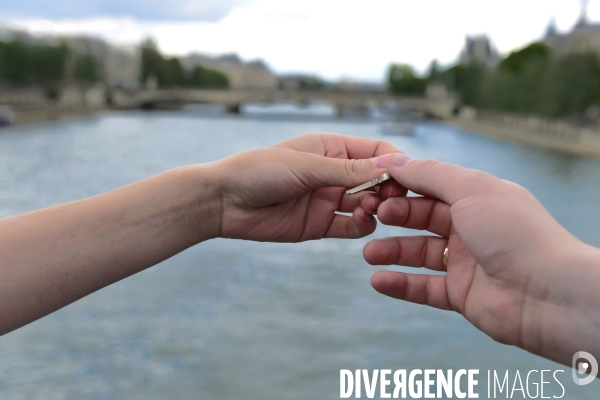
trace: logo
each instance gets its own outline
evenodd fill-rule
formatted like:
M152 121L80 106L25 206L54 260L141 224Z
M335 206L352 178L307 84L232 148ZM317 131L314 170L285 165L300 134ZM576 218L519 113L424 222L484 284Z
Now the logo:
M580 385L586 385L594 381L598 373L598 363L594 356L589 353L583 351L579 351L574 354L572 360L572 377L575 384ZM587 377L581 377L584 375L588 375Z

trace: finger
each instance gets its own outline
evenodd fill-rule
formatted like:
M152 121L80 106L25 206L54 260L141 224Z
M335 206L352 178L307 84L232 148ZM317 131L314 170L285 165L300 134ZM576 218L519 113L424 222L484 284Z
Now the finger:
M392 197L382 202L378 209L377 213L379 221L386 225L392 225L412 229L421 230L425 230L444 237L449 237L452 220L449 205L445 203L432 198L414 197Z
M440 271L444 271L442 260L443 253L448 241L447 239L435 236L417 236L413 237L392 237L381 239L376 239L366 244L363 250L363 256L368 263L374 265L398 265L414 267L423 267L434 270Z
M336 214L331 223L324 236L324 238L346 238L351 239L364 237L374 232L377 224L375 218L367 213L359 207L360 208L356 208L352 216L348 216Z
M354 195L348 196L342 196L339 207L337 211L347 213L352 212L358 207L360 207L370 215L376 215L378 208L382 201L381 197L377 193L364 191L366 192L360 192Z
M273 157L277 157L284 166L292 172L295 176L306 188L310 190L322 187L353 187L364 183L380 175L385 172L385 167L376 167L371 159L346 159L330 158L313 154L287 150L287 151L276 150L272 154Z
M487 173L433 160L414 160L404 155L395 154L387 158L386 163L389 172L396 181L413 192L437 198L451 205L460 199L479 193L500 190L504 187L499 179Z
M329 134L322 134L322 139L325 143L334 142L341 139L341 141L346 149L347 157L355 159L369 158L394 153L404 153L388 142L380 140L376 140L353 136Z
M362 159L375 157L380 155L401 152L392 145L384 141L331 133L313 133L286 140L273 146L274 147L304 152L308 152L335 158L343 158Z
M446 310L452 310L448 295L445 276L435 275L409 274L398 272L381 270L375 273L371 279L371 283L374 289L380 293L394 298L419 304L424 304L433 307Z
M384 183L380 186L378 191L380 195L383 199L387 199L391 197L398 197L407 195L408 190L395 181L389 181Z

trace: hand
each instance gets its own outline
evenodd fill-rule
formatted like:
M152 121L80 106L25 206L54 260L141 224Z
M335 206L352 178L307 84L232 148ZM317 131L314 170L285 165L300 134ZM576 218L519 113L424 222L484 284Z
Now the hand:
M431 160L412 160L402 155L395 155L387 161L389 173L403 186L426 197L389 198L382 202L377 212L379 220L384 224L429 231L439 236L397 237L371 241L364 249L364 257L369 263L384 265L397 264L443 271L442 255L446 246L449 250L446 275L426 275L387 271L378 271L372 278L372 285L377 291L395 298L458 312L477 327L499 342L518 346L534 353L569 365L574 351L585 350L600 357L600 290L600 267L598 250L583 244L557 223L529 191L514 183L501 180L489 174Z
M359 238L375 231L376 220L372 217L382 199L374 192L366 192L348 197L344 196L345 189L365 182L385 172L384 163L374 161L370 158L399 151L386 142L332 134L311 134L285 141L270 148L244 152L219 161L216 170L222 183L222 212L220 236L261 241L296 242L327 237L342 238ZM387 184L387 191L397 195L401 192L398 184ZM352 217L336 214L336 212L353 213Z

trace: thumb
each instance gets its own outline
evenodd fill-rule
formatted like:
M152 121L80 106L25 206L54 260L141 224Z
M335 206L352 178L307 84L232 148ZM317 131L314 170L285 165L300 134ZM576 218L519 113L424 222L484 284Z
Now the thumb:
M340 159L304 153L299 153L303 155L299 157L294 168L296 176L307 186L313 189L321 187L353 187L364 183L386 172L385 165L375 158L363 159Z
M500 180L490 174L431 159L423 160L412 159L404 154L393 154L385 161L389 173L398 183L415 193L437 198L451 205L460 199L481 192L491 190Z

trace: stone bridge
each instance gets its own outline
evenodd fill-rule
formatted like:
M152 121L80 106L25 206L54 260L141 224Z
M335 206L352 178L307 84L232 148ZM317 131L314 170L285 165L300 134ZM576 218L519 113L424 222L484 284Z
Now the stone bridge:
M331 104L336 107L338 115L342 115L344 109L352 109L356 110L367 109L372 106L381 107L390 104L408 112L418 112L425 116L444 119L452 116L456 111L457 103L454 98L443 98L438 99L422 97L401 97L382 92L354 92L332 91L252 90L206 90L184 89L161 89L157 90L115 90L107 91L107 100L110 105L119 108L140 108L149 109L179 106L187 104L221 104L229 113L239 113L242 104L251 102L258 103L294 102L300 104L307 104L311 102L322 102Z
M99 85L91 88L73 87L67 86L58 91L56 97L51 99L42 88L0 90L0 105L9 105L21 110L35 110L50 108L54 110L93 109L108 107L120 109L132 109L141 108L145 109L181 107L186 104L215 104L222 105L228 113L240 113L243 103L260 103L293 102L299 104L307 104L313 102L321 102L331 104L336 108L338 116L342 116L346 110L366 113L372 107L394 106L405 112L413 112L428 117L445 119L452 117L458 107L455 98L445 98L409 97L394 96L384 92L317 91L272 90L203 90L178 88L174 89L143 90L107 89Z

